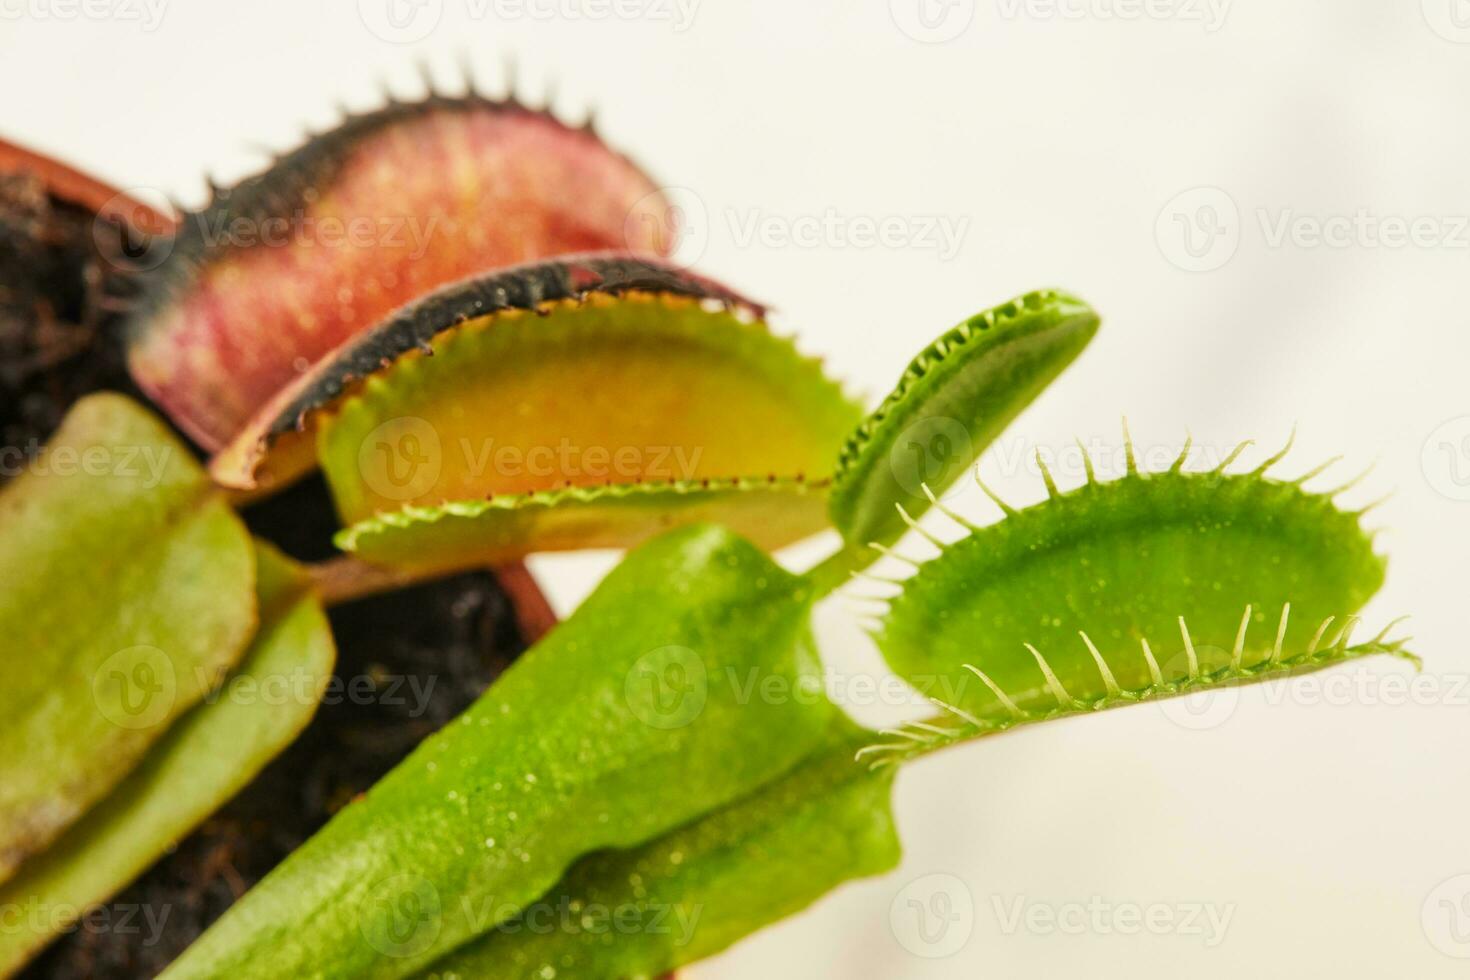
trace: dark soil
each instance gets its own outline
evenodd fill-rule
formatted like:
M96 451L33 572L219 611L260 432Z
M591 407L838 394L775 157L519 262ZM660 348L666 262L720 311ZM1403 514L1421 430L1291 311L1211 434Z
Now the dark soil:
M138 395L126 370L122 345L111 306L126 302L127 281L99 256L94 226L92 213L50 197L38 177L23 174L0 174L0 483L19 469L16 452L32 455L59 424L68 407L80 396L103 389Z
M254 504L243 513L253 533L270 540L291 557L302 562L320 562L341 557L342 553L332 544L332 537L341 526L325 483L320 473L314 473L268 498Z

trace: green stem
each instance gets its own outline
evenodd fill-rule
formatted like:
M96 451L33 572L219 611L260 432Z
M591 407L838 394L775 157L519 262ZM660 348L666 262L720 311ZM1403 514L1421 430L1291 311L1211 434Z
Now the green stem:
M805 573L807 580L812 583L818 598L825 597L847 582L853 574L870 564L876 552L867 547L856 547L848 543Z

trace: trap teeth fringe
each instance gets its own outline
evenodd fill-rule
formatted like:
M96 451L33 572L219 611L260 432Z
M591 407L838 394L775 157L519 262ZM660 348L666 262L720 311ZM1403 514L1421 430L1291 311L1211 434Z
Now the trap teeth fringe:
M1206 470L1192 470L1184 468L1195 445L1193 435L1187 432L1181 450L1168 467L1157 473L1145 471L1139 465L1135 444L1125 417L1122 422L1126 474L1118 480L1134 477L1143 478L1159 475L1205 476L1209 475L1266 478L1270 470L1284 460L1295 443L1297 432L1294 426L1283 448L1249 471L1232 475L1226 471L1257 441L1249 439L1237 443L1219 463ZM1376 460L1343 484L1318 492L1305 491L1304 485L1343 460L1344 456L1336 455L1296 477L1281 482L1329 501L1359 486L1376 468ZM1042 452L1038 448L1034 458L1046 492L1046 502L1067 497L1071 491L1062 491ZM1094 460L1081 439L1073 440L1079 451L1084 471L1084 482L1078 489L1099 487L1118 482L1099 478ZM925 483L920 487L932 507L970 533L977 532L981 528L945 505ZM1006 501L984 481L977 466L973 472L974 483L1008 518L1021 512ZM910 528L942 549L948 547L923 528L900 504L896 504L901 517ZM1361 518L1390 498L1390 493L1375 500L1356 511L1344 512ZM885 554L913 564L912 560L884 549Z
M975 481L980 490L996 505L1001 509L1006 517L1017 515L1018 511L1007 503L994 492L981 478L977 469L974 476Z
M1269 471L1287 457L1296 440L1297 430L1294 425L1284 446L1250 471L1231 475L1227 471L1256 440L1247 439L1236 444L1218 464L1202 471L1185 468L1195 444L1193 434L1187 431L1180 450L1167 468L1156 474L1140 468L1135 444L1126 417L1122 420L1123 444L1126 460L1126 474L1118 480L1100 480L1092 455L1080 438L1074 440L1080 454L1085 478L1080 490L1093 490L1132 478L1214 476L1242 479L1266 479ZM1278 482L1300 489L1310 496L1329 501L1358 486L1373 470L1375 464L1370 464L1351 479L1331 489L1314 493L1305 490L1304 485L1344 459L1341 455L1332 457L1295 478ZM920 488L930 507L959 526L968 537L984 529L945 504L931 486L924 482ZM899 501L893 504L904 525L943 554L953 545L933 533ZM1042 452L1038 450L1034 458L1046 491L1046 499L1039 506L1066 498L1073 492L1061 489ZM1007 502L985 482L977 466L971 471L976 485L1002 512L1004 518L1016 517L1021 511ZM926 561L908 556L887 545L871 541L868 547L884 557L900 562L917 571L922 569ZM903 581L855 573L851 577L903 588ZM1343 512L1358 520L1388 499L1383 497L1356 511Z
M632 163L626 156L606 146L597 127L595 109L589 105L578 118L564 118L554 107L557 92L555 80L550 80L539 105L524 97L514 57L505 57L504 95L489 95L479 83L472 62L462 53L458 59L458 90L449 90L439 83L430 60L421 57L415 66L424 87L422 96L401 97L386 78L378 79L378 105L367 110L356 110L339 101L335 106L338 118L333 125L323 129L304 128L302 141L286 151L257 143L246 144L268 162L271 169L295 163L303 151L328 142L351 139L415 113L438 109L461 111L484 109L524 113L543 118L565 129L588 134L621 161ZM204 181L209 194L205 206L196 211L171 198L170 203L183 221L195 221L230 201L232 193L265 175L260 173L229 186L207 174ZM263 203L268 212L273 202L283 205L279 210L288 211L295 204L288 193ZM297 174L304 186L311 183L309 174Z
M1255 439L1246 439L1237 444L1211 472L1215 474L1224 474L1228 467L1234 463L1245 451L1255 445Z
M1250 475L1255 476L1263 476L1268 470L1286 457L1293 447L1297 436L1297 427L1294 423L1286 443L1283 448L1260 464Z
M979 528L945 505L935 494L926 482L920 486L922 491L932 505L937 511L957 524L968 533L975 533Z
M1033 291L994 308L979 313L949 330L914 357L904 370L895 388L846 441L839 451L834 476L839 479L855 464L873 438L873 434L886 421L892 410L907 398L915 385L926 377L942 362L983 334L997 328L1029 311L1033 311L1051 302L1073 298L1059 289L1042 289Z
M1182 471L1188 456L1193 446L1193 434L1186 430L1186 439L1179 455L1174 462L1169 468L1168 472L1173 473L1177 473Z
M915 569L922 567L920 562L910 558L885 545L875 542L870 542L869 547L884 556L899 561L908 565Z
M946 548L946 544L923 528L908 512L901 503L895 502L895 507L902 520L910 530L918 534L942 552Z
M1329 616L1320 623L1305 651L1284 657L1282 646L1292 604L1284 603L1270 652L1265 659L1247 666L1242 661L1247 632L1254 609L1250 604L1245 607L1227 667L1203 673L1185 617L1177 617L1187 659L1186 674L1172 679L1165 678L1146 638L1140 638L1141 651L1149 671L1150 684L1137 690L1121 689L1107 660L1084 630L1077 633L1097 666L1106 694L1094 701L1075 697L1066 687L1042 652L1030 643L1023 644L1041 673L1045 688L1057 703L1055 708L1043 711L1026 709L980 667L966 663L961 668L980 680L995 698L1005 718L983 718L955 704L931 697L925 699L941 713L924 721L913 721L878 733L895 741L875 743L858 750L855 759L868 762L871 769L892 765L969 740L1021 726L1224 687L1234 683L1289 676L1296 670L1346 662L1375 654L1386 654L1408 660L1419 668L1419 659L1403 649L1409 638L1389 642L1388 635L1409 617L1392 619L1374 638L1359 646L1350 646L1351 634L1361 619L1350 615L1324 645L1336 617Z

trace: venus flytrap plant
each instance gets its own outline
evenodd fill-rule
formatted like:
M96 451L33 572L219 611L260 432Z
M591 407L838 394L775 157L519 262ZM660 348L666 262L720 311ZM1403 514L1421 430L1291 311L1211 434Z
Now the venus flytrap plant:
M1385 574L1355 511L1272 473L1282 453L1247 472L1232 471L1245 446L1212 471L1141 472L1132 458L1124 477L1062 491L1042 466L1048 499L979 527L950 512L939 497L1088 345L1100 320L1086 303L1058 290L1037 291L967 319L922 351L868 418L819 365L768 329L761 305L646 254L668 251L666 205L648 180L592 136L515 102L437 96L353 118L191 215L130 319L130 363L138 380L213 456L206 474L155 418L116 395L79 402L52 445L80 452L126 443L165 451L170 461L154 487L99 474L29 474L0 491L0 572L19 583L0 600L11 671L0 704L17 721L0 738L0 906L29 899L75 909L111 896L256 775L309 721L335 654L322 606L442 574L555 550L622 546L630 552L573 615L532 648L478 700L273 870L170 967L166 977L653 977L712 954L852 879L892 869L900 855L890 797L897 768L938 749L1027 725L1321 669L1378 653L1414 659L1389 632L1354 645L1356 617ZM887 554L910 529L942 549L890 582L875 635L890 668L909 683L943 680L936 717L880 734L860 728L824 696L809 608ZM398 193L457 232L412 255L399 246L338 252L209 237L210 224L381 215ZM269 494L319 466L340 518L346 559L302 568L251 537L227 505ZM614 473L499 466L496 448L527 454L562 442L597 449L662 446L677 472L641 457ZM290 671L315 678L306 697L285 706L212 700L211 684ZM803 576L786 571L765 553L829 526L842 536L838 550ZM55 924L0 935L0 974L10 975L54 937ZM117 720L130 683L151 692L165 675L170 696L145 726ZM428 139L456 163L441 187L404 150ZM945 545L919 522L931 507L961 523L968 535ZM534 928L548 909L567 910L554 929ZM617 909L631 927L611 930L601 911ZM550 256L623 245L633 252Z
M1229 592L1262 598L1291 586L1302 608L1357 608L1380 583L1383 567L1357 523L1362 512L1339 512L1331 502L1339 490L1309 495L1296 480L1277 483L1263 475L1279 456L1249 474L1226 475L1226 465L1207 473L1130 473L1122 480L1061 494L1048 474L1049 501L1020 512L1003 505L1006 519L950 546L934 561L919 563L894 605L882 646L891 666L905 677L948 675L953 689L977 691L956 704L940 703L940 716L886 733L867 732L847 724L791 774L735 805L634 851L586 858L540 901L541 906L638 910L639 929L615 936L596 921L539 933L521 928L492 930L422 974L437 980L535 976L650 977L695 960L815 900L842 881L885 871L898 861L889 795L898 766L947 746L1026 725L1316 670L1379 653L1415 660L1386 630L1368 643L1350 646L1351 622L1294 628L1287 608L1256 638L1251 606L1231 626ZM1080 632L1074 640L1082 655L1046 657L1026 642L1014 658L988 636L997 589L1012 589L1023 621L1038 607L1027 595L1068 597L1034 620L1041 630L1063 630L1068 621L1089 622L1105 642ZM1212 578L1162 583L1153 576L1181 574L1157 549L1165 537L1215 571ZM670 910L700 910L698 941L679 942L680 933L651 925ZM1079 587L1075 575L1121 575L1133 565L1135 591ZM1181 594L1199 615L1198 631L1164 611ZM1341 562L1344 570L1325 586L1312 581L1310 561ZM1126 542L1077 555L1130 526ZM1136 656L1110 640L1119 632L1136 637ZM1206 646L1223 623L1229 647ZM946 640L926 645L925 624L931 634L942 625ZM1286 543L1252 544L1264 529ZM1008 692L975 663L1013 682ZM1243 520L1255 506L1270 512L1253 523ZM1225 568L1237 552L1250 560ZM996 540L1010 534L1009 549Z
M819 666L805 636L806 609L838 583L832 569L896 552L878 540L865 556L851 543L854 532L892 540L927 505L954 516L922 480L916 504L901 479L883 471L880 490L856 488L862 466L848 464L833 511L851 515L842 499L888 500L894 519L847 521L849 543L806 576L792 577L730 531L695 524L640 546L578 611L450 728L429 740L365 799L351 805L243 900L168 972L170 977L278 975L343 976L530 976L561 964L587 976L654 975L716 951L850 879L890 868L898 855L887 801L895 765L947 745L1026 724L1309 670L1403 647L1384 638L1351 647L1346 621L1382 582L1382 565L1356 518L1320 495L1265 475L1280 456L1251 471L1186 472L1185 453L1169 471L1087 484L1064 495L1045 472L1048 500L971 532L899 584L880 636L880 648L901 678L944 677L960 696L938 718L882 735L845 723L825 698L769 703L739 692L741 672L811 682ZM130 832L129 810L158 806L125 786L29 875L58 882L57 897L105 895L151 852L118 838ZM901 447L904 417L932 427L925 405L944 404L975 420L987 417L948 388L987 373L1003 342L943 343L943 369L908 375L877 416L859 424L850 446ZM612 940L591 926L542 934L512 926L546 902L637 909L641 922L665 909L701 910L694 936L685 941L651 928ZM473 540L497 558L538 547L535 525L517 539L498 528ZM1044 309L1053 294L1035 294L977 319L1000 337L1018 311ZM1036 394L1033 376L1023 373L1013 396L985 387L985 402L1013 414ZM1034 331L1095 329L1095 318L1068 298L1068 315ZM671 670L684 682L673 718L667 717L662 679ZM164 828L183 828L205 811L163 806ZM82 879L77 869L110 850L112 877ZM361 468L328 465L334 487L364 476ZM998 428L969 437L960 473ZM1045 370L1056 374L1076 353L1064 342ZM668 304L636 300L630 309L662 317ZM1293 604L1271 631L1260 612ZM139 775L171 758L167 740ZM829 842L833 826L852 827L839 847ZM29 937L12 955L23 956L45 937ZM330 447L334 418L326 418L322 445ZM1170 657L1176 635L1187 660ZM419 909L405 934L404 908Z
M897 856L888 804L895 766L941 747L1027 724L1318 669L1375 653L1404 655L1401 642L1379 639L1351 647L1349 619L1382 583L1383 566L1353 513L1339 511L1328 494L1309 494L1298 480L1278 481L1266 476L1280 454L1247 474L1227 471L1240 452L1206 474L1184 470L1188 449L1169 471L1145 475L1133 463L1123 478L1062 493L1046 471L1047 501L1020 512L1003 504L1004 519L953 544L901 583L879 645L896 673L911 680L944 675L964 695L934 719L880 735L844 725L827 741L805 747L795 769L746 788L741 800L694 812L627 850L585 856L531 903L456 930L449 957L369 958L342 975L461 977L482 976L653 976L713 952L847 880L889 868ZM898 445L898 419L925 419L924 404L966 405L955 390L1002 347L995 343L945 343L943 373L929 368L927 386L908 376L877 417L860 424L853 445ZM227 962L186 955L171 976L210 976L247 967L239 952L271 937L251 917L321 918L281 897L293 889L267 880L266 890L243 901L201 949L231 949ZM614 937L592 921L540 933L516 924L544 907L587 908L631 908L643 924L672 909L701 910L697 938L684 941L650 926ZM853 532L893 539L903 527L917 528L902 481L884 472L880 489L844 487L832 507ZM710 533L694 527L660 538L633 552L613 578L651 611L659 580L633 585L648 553L660 554ZM601 588L564 628L599 633L604 644L624 642L624 630L599 620L617 607ZM322 951L318 963L343 962L363 953L361 938L345 929L314 932L302 941ZM811 593L831 590L836 563L867 564L850 543L804 578ZM895 517L854 521L842 499L885 499ZM1022 311L1043 309L1055 294L1035 294L976 321L1006 324ZM1035 331L1089 329L1086 308L1066 298L1067 314ZM986 388L987 404L1017 408L1035 393L1024 373L1013 396ZM835 853L820 842L832 825L867 828ZM639 794L637 773L626 772L604 786L616 799ZM754 724L724 748L733 760L751 749ZM680 640L692 652L727 638L689 633ZM393 820L368 803L359 818L365 828ZM321 839L351 849L353 833L329 827ZM285 884L306 873L294 856L276 875ZM926 483L917 486L924 503L952 515ZM394 784L409 794L424 781L404 775ZM656 629L638 640L653 649L666 638ZM1266 609L1290 609L1297 611L1266 622ZM670 801L661 787L647 801ZM987 417L971 405L966 418ZM872 551L895 553L878 541Z

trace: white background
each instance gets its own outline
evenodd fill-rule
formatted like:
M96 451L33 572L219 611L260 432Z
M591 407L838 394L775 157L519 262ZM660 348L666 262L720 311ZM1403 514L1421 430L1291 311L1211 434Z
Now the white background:
M1396 494L1369 518L1392 557L1388 585L1367 611L1370 627L1407 612L1430 685L1418 704L1401 704L1380 679L1410 671L1390 661L1351 671L1363 686L1340 699L1248 689L1223 725L1192 732L1155 706L1045 727L933 758L899 778L897 807L907 856L897 873L850 887L690 973L700 978L1466 977L1470 912L1470 866L1470 614L1470 451L1470 232L1460 226L1470 212L1470 4L1456 0L1240 0L1212 13L1205 3L1131 0L1074 0L1064 8L999 0L933 0L929 13L943 44L918 27L916 0L702 0L687 23L660 2L633 0L633 16L590 17L545 3L496 9L466 0L424 0L408 45L374 35L355 4L166 2L157 24L127 18L143 7L107 0L81 14L65 0L0 0L0 86L5 136L69 158L123 185L157 188L197 204L206 170L230 180L262 165L251 144L282 149L333 121L336 101L370 108L379 77L412 95L421 54L449 79L461 53L492 79L513 52L532 96L552 78L567 116L594 104L610 140L705 207L698 266L779 307L779 325L874 400L917 348L965 315L1037 285L1063 285L1092 301L1106 322L1086 356L1017 423L983 469L1016 503L1039 499L1042 485L1019 451L1097 437L1116 447L1125 413L1142 447L1178 446L1188 426L1208 454L1249 436L1274 444L1299 422L1299 449L1281 472L1299 472L1342 451L1341 477L1376 459L1379 467L1349 501ZM1204 906L1231 917L1222 942L1187 930L1127 935L1104 919L1075 933L1004 925L1015 908L1065 910L1094 901L1111 909ZM933 873L946 873L957 918L931 960L904 946L889 925ZM1357 217L1372 221L1423 219L1420 243L1392 247L1365 230L1332 247L1274 234L1281 221ZM908 240L865 248L838 230L800 244L740 234L752 219L776 233L831 214L841 229L860 219L896 218ZM836 670L875 670L875 654L839 601L822 610L822 639ZM609 561L588 556L537 561L561 607L573 605ZM931 216L966 228L952 256L927 246L921 228ZM1213 221L1223 236L1198 260L1183 250L1183 227ZM996 516L974 495L956 505L982 521ZM384 23L380 0L365 0L366 20Z

